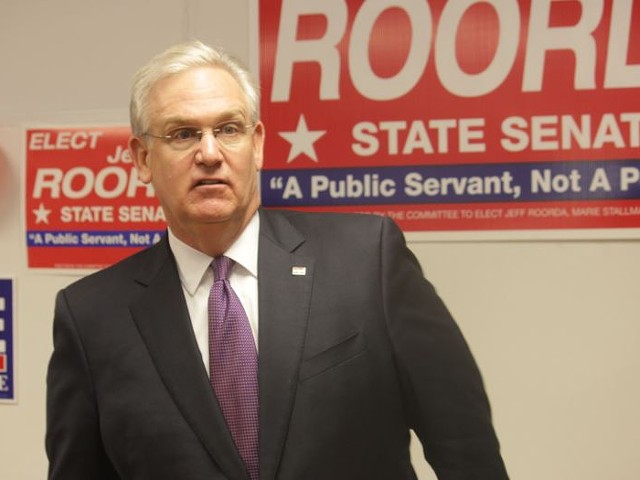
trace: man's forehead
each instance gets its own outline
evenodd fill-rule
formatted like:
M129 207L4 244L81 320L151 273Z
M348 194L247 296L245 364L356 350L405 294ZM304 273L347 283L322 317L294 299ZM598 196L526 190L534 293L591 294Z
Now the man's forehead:
M150 114L152 118L190 118L203 115L227 117L239 116L246 118L248 110L247 99L242 89L234 77L223 69L212 67L197 67L163 78L156 83L150 92L148 104Z

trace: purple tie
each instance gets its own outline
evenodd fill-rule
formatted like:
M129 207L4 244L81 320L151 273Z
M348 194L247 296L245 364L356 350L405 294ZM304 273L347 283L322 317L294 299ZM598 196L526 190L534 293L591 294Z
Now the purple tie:
M210 367L210 383L216 395L230 433L249 472L250 480L257 480L259 475L258 430L258 396L257 351L248 318L227 277L234 263L230 258L222 256L213 259L212 264L215 279L210 292L208 308L209 321Z

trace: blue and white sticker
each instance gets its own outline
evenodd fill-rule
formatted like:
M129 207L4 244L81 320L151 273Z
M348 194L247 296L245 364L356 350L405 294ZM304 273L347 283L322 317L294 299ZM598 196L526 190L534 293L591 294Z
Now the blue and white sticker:
M16 400L15 389L15 363L14 336L15 332L14 327L14 284L13 279L0 278L0 402L12 402Z

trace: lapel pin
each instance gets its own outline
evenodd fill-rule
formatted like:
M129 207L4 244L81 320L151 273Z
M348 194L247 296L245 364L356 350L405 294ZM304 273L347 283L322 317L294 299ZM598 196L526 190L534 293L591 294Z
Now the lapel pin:
M291 271L292 275L297 276L305 276L306 274L306 267L302 266L293 266Z

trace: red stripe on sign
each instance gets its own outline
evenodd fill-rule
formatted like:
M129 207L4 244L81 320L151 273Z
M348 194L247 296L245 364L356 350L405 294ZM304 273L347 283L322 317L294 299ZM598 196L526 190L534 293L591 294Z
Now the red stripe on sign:
M3 354L1 355L0 356L0 373L3 373L7 371L7 355Z

